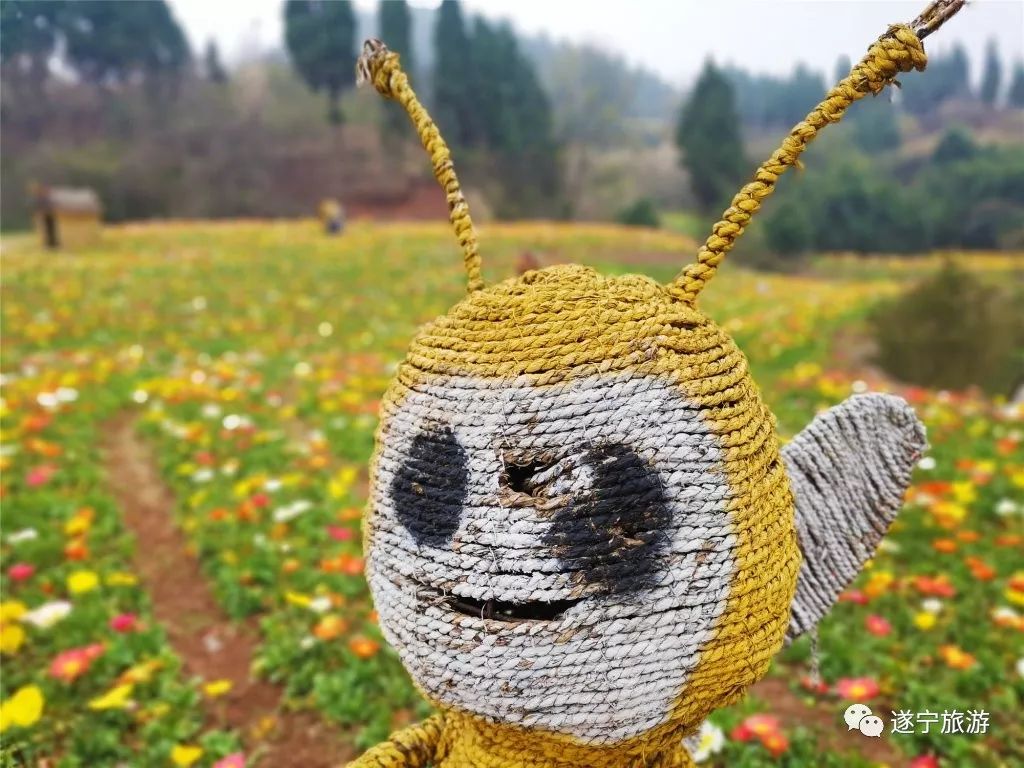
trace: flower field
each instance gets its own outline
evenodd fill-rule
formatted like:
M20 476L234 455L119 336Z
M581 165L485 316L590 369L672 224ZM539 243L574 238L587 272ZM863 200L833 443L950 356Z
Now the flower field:
M0 723L3 766L316 766L337 764L429 711L380 635L363 576L360 525L378 401L417 325L447 310L464 288L459 252L445 225L352 225L342 238L325 238L313 222L192 223L110 228L96 252L53 255L26 239L5 239L2 296L2 558ZM701 304L742 346L784 436L793 435L819 410L867 388L893 390L910 400L927 426L931 450L920 463L905 508L875 558L821 625L816 653L805 638L780 653L771 675L741 705L715 714L692 745L702 764L727 766L1014 766L1024 758L1024 409L973 393L934 392L888 382L835 340L856 332L869 306L938 263L834 259L814 271L829 278L756 275L727 264ZM687 261L694 245L678 236L606 226L527 224L486 226L480 234L488 278L506 278L527 249L545 264L577 260L610 272L641 271L665 280ZM868 704L887 724L878 740L847 729L842 713L853 702ZM975 256L962 262L986 280L1000 280L1018 262L1007 256Z

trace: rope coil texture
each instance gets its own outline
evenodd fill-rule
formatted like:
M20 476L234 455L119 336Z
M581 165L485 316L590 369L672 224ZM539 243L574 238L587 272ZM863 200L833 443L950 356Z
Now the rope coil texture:
M405 73L401 68L399 55L389 50L378 40L366 40L363 53L357 62L357 83L370 82L381 95L396 101L404 108L413 124L424 148L430 156L434 175L445 193L449 211L449 219L463 252L468 291L473 292L484 287L477 238L468 207L455 172L450 151L433 120L417 98Z
M366 752L353 766L387 768L689 768L694 765L682 742L715 709L734 703L763 675L786 637L811 628L893 516L922 439L903 404L867 398L819 419L782 461L774 422L734 341L695 306L695 298L777 181L819 131L867 93L879 93L900 72L923 68L926 59L914 28L895 25L790 135L736 198L693 264L668 286L634 274L609 279L576 264L552 267L483 289L476 238L447 147L414 95L395 55L371 40L358 64L360 75L408 111L448 198L452 221L464 252L470 292L458 305L420 330L382 400L364 532L367 578L386 639L439 714ZM824 484L832 489L825 512L794 502L788 470L803 495ZM864 513L845 516L842 499L857 499ZM801 569L800 538L815 543ZM823 523L834 528L817 537L807 532ZM823 449L837 460L831 465L814 458ZM818 584L835 562L842 572ZM934 17L919 28L935 29Z

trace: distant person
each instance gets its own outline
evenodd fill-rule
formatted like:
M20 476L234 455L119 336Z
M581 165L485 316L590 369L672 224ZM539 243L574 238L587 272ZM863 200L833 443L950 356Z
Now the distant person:
M325 199L320 205L319 212L320 218L323 224L326 234L331 235L341 234L343 232L345 223L345 212L343 206L334 199Z

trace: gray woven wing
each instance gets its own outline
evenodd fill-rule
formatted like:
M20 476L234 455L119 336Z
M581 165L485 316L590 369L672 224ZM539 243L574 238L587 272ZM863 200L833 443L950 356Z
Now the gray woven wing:
M796 526L803 557L788 633L790 640L814 627L874 553L877 546L899 510L915 464L926 448L925 429L910 406L899 397L883 394L856 395L814 418L781 452L796 502Z

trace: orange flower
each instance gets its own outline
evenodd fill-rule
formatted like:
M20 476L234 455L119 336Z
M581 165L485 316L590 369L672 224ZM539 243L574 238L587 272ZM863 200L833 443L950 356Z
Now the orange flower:
M946 538L934 540L932 545L935 550L941 553L949 554L955 552L957 548L957 544L954 540Z
M81 561L86 560L89 556L89 550L84 540L79 538L68 541L64 548L64 555L67 560L74 561Z
M782 732L774 732L761 737L761 743L774 757L778 757L787 751L789 745L787 737Z
M968 556L965 560L974 578L980 581L988 581L994 578L996 574L995 569L979 558L975 556Z
M327 641L335 639L344 633L348 627L347 623L341 618L335 615L330 615L322 618L313 629L314 636L321 640Z
M957 533L957 539L962 542L969 543L978 541L981 537L978 532L971 530L963 530Z
M102 655L105 650L103 644L91 644L91 645L70 649L59 654L51 664L49 672L51 676L66 682L72 682L87 671L95 659Z
M368 660L377 654L380 648L380 644L375 640L361 636L355 636L349 642L349 647L355 655L361 659Z
M863 677L861 678L840 678L835 684L834 690L838 695L844 699L853 701L862 702L877 696L880 690L878 683L870 677Z
M976 663L975 657L954 645L944 645L940 647L939 652L948 667L954 669L965 670L973 667Z
M941 575L937 577L919 576L914 578L913 583L914 587L923 595L936 597L951 598L955 596L956 590L949 581L948 577Z

